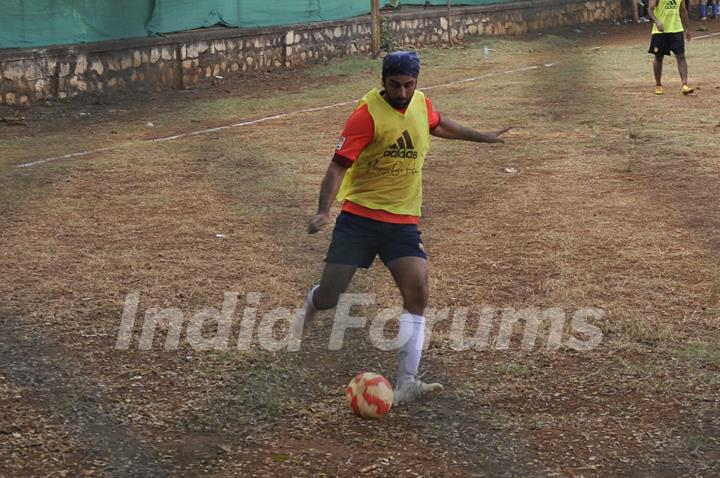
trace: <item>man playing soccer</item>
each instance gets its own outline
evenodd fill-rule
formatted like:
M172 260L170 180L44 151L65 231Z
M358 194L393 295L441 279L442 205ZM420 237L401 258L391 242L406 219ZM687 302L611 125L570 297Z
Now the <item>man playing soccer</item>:
M671 51L675 55L682 84L681 94L688 95L694 91L688 84L688 70L685 55L685 47L684 36L689 43L691 39L687 8L683 0L650 0L648 9L650 17L653 22L652 37L649 52L654 55L653 69L656 83L655 94L659 95L663 94L663 88L661 83L663 60L664 56L669 56Z
M416 52L394 52L384 58L382 72L383 92L374 89L363 97L348 120L322 183L317 214L310 219L307 232L313 234L330 221L330 211L334 197L343 202L342 212L338 215L321 280L309 293L304 318L309 321L318 311L334 308L358 267L368 268L378 254L391 273L403 297L403 311L400 317L398 339L400 346L394 400L395 404L429 397L442 391L443 385L422 383L417 377L424 339L424 312L429 296L427 259L418 228L422 198L422 167L430 145L430 136L487 143L502 143L500 136L511 128L483 133L467 128L439 115L428 98L416 89L421 61Z

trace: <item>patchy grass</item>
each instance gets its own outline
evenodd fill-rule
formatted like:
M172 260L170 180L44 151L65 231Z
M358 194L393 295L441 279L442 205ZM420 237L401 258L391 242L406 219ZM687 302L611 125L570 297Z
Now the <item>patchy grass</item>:
M705 344L701 344L691 344L681 351L680 355L684 358L702 365L707 365L720 366L720 347L717 343Z
M510 363L504 369L507 374L519 376L527 376L531 374L530 369L526 365Z
M311 77L320 78L347 77L354 79L358 77L367 77L375 80L380 74L382 67L381 60L357 56L332 59L328 63L312 68L308 73Z

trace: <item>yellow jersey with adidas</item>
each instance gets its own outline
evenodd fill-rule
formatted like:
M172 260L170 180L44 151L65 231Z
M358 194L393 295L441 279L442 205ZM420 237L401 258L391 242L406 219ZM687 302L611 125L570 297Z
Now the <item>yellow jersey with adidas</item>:
M378 89L373 89L362 98L358 104L358 108L366 104L375 126L373 142L366 147L348 170L340 187L337 198L339 201L347 200L367 208L387 211L394 214L420 216L422 201L422 169L430 144L430 139L427 106L424 94L419 91L415 91L412 99L404 113L397 110L384 99Z
M663 33L658 30L656 25L653 25L652 34L665 33L674 33L683 32L684 30L680 13L682 0L659 0L653 12L655 17L664 27Z

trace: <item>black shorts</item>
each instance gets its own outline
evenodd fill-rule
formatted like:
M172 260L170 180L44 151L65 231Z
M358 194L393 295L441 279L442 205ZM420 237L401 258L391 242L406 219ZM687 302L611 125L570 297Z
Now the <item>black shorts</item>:
M670 55L671 52L676 55L684 55L685 49L684 32L676 32L674 33L664 33L652 34L651 43L648 52L657 56Z
M359 216L346 212L342 212L337 218L328 252L325 261L330 264L337 264L352 265L368 269L378 254L386 266L394 260L403 257L417 257L428 259L420 237L421 233L416 224L394 224L377 221Z

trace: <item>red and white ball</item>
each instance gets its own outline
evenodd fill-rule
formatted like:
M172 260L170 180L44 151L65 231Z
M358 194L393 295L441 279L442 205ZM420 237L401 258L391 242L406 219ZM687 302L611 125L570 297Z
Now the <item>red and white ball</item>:
M393 402L393 390L392 386L388 380L379 374L365 372L359 374L352 379L346 390L346 401L351 410L358 416L364 418L379 418L386 414L392 406Z

